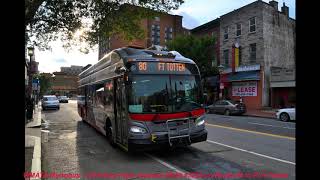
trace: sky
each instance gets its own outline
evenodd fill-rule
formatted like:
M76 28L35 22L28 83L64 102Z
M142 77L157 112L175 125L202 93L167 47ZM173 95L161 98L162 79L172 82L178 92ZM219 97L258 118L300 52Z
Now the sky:
M178 10L172 11L171 14L177 14L183 16L182 26L188 29L191 29L215 19L222 15L232 11L255 1L257 0L185 0L185 2L180 6ZM88 54L84 54L77 50L66 52L62 46L62 42L56 41L51 43L52 47L52 51L39 51L36 47L35 52L35 60L40 63L38 68L40 72L51 72L60 71L60 67L74 65L85 66L88 64L95 64L98 60L98 48L96 48ZM278 0L278 8L280 11L284 1L289 8L289 16L295 20L295 0ZM262 1L269 2L269 0L264 0Z

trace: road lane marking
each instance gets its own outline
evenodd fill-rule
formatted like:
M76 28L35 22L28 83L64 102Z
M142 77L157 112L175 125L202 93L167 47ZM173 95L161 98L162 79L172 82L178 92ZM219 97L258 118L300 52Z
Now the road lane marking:
M295 131L295 128L288 127L278 126L271 125L267 124L256 123L248 122L248 124L252 124L264 126L277 127L281 128L294 129Z
M259 156L271 159L282 162L289 164L296 165L296 163L294 162L292 162L285 160L273 157L261 154L251 151L250 151L243 149L235 147L228 145L213 141L209 140L207 140L207 142L216 144L227 147L237 150L244 152L245 152Z
M169 168L170 169L171 169L178 173L183 174L183 176L186 176L187 173L182 171L183 170L180 170L176 168L168 163L158 158L147 153L145 153L147 156L153 159L163 165ZM191 180L199 180L196 178L192 178L194 177L187 176L186 178L190 179Z
M291 140L295 140L295 138L286 136L277 135L273 134L265 133L254 131L242 129L230 127L228 126L217 125L211 124L206 123L207 126L218 127L227 129L234 130L238 131L251 133L263 135L268 136L274 137L287 139Z

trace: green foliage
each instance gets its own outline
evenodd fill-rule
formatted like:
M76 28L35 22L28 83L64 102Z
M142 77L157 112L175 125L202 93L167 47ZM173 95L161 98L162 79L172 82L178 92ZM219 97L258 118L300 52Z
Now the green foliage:
M182 55L195 61L199 68L202 77L204 77L218 74L218 69L216 66L212 67L212 63L215 58L214 55L213 50L215 42L215 38L213 37L208 36L198 37L191 35L187 36L178 36L173 40L168 42L166 45L169 50L172 50L177 51L182 54Z
M30 45L34 45L41 49L50 49L48 42L59 39L65 43L63 47L69 47L80 42L87 42L89 48L92 47L98 43L100 37L107 37L113 34L118 34L128 40L131 40L135 38L143 38L145 33L143 31L140 27L140 20L144 18L151 18L157 15L153 10L155 10L160 13L163 12L167 12L173 9L177 9L180 4L184 2L184 0L178 0L175 2L167 3L163 3L163 0L137 0L133 1L123 0L25 0L25 16L26 38L26 43ZM84 29L85 33L80 37L75 39L73 34L80 29ZM128 2L136 8L129 7Z
M34 75L33 78L38 78L40 82L40 96L42 96L48 93L48 91L50 91L52 84L49 77L48 79L45 75L41 74L36 74L38 75Z

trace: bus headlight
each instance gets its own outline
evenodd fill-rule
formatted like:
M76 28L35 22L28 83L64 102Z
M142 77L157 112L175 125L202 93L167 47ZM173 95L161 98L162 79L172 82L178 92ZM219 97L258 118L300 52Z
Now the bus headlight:
M205 116L201 116L197 118L195 122L196 126L200 126L204 124L205 122Z
M134 133L142 133L143 134L147 132L146 129L136 126L131 126L130 131Z

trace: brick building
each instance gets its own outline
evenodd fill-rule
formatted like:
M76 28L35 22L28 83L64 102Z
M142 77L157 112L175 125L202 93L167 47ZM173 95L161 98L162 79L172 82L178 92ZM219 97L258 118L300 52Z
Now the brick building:
M295 69L295 20L289 17L289 9L284 3L279 12L278 8L278 4L275 0L268 3L259 0L221 16L220 19L220 57L221 63L225 68L221 78L221 85L223 88L223 96L236 100L243 96L243 100L247 104L248 108L259 109L263 107L271 107L271 102L283 96L288 96L289 90L272 95L272 83L270 80L272 67ZM283 87L290 86L290 93L295 93L295 83L282 83L280 86ZM231 66L236 55L239 60L239 65L235 67L233 73ZM233 53L235 46L239 48L238 54ZM279 88L279 83L273 83L273 88ZM288 97L283 100L288 102Z
M80 74L82 72L83 66L79 66L71 65L71 67L63 67L59 68L62 69L59 71L64 72L68 75L72 75L76 76Z
M136 39L130 42L127 41L117 35L114 35L108 38L100 38L99 45L99 54L98 58L99 60L106 54L112 50L115 49L126 46L134 46L143 48L147 48L153 45L159 45L164 47L166 42L169 40L171 40L179 34L185 35L190 34L189 30L183 27L182 26L182 16L163 13L159 13L161 14L153 19L143 19L141 22L141 26L145 33L145 39Z
M67 73L63 72L53 72L54 75L51 79L52 86L51 87L52 93L58 95L75 96L77 93L78 81L79 79L77 75L68 75Z

